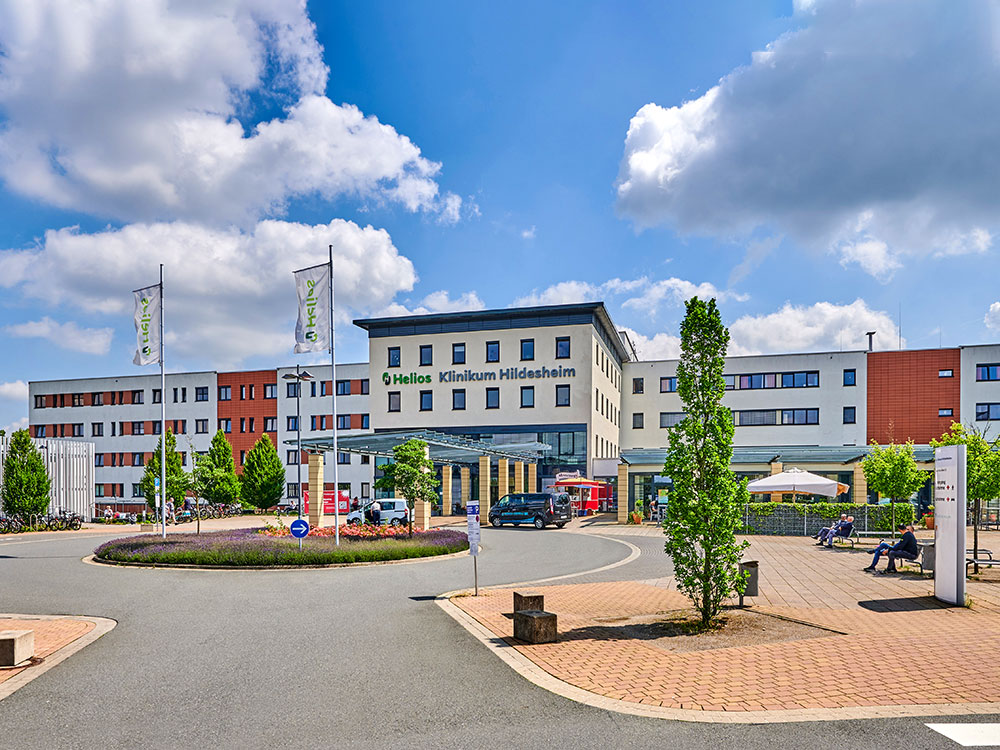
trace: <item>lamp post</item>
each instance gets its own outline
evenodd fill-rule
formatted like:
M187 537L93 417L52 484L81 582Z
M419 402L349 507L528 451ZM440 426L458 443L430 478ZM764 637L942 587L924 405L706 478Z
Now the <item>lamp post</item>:
M296 365L296 372L283 374L283 379L296 382L296 416L297 450L296 460L298 485L298 518L302 519L302 497L303 499L301 464L301 413L300 409L301 393L301 386L303 382L313 381L314 377L307 371L301 371L299 365ZM299 542L300 551L302 546L302 541L300 537ZM318 500L322 503L322 495Z

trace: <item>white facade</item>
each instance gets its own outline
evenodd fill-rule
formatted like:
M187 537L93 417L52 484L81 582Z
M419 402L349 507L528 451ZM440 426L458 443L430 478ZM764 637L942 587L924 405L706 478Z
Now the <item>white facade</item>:
M726 392L723 403L735 412L734 446L823 446L866 445L867 384L865 352L837 352L728 357L725 372L733 387ZM627 362L624 369L624 391L622 397L622 447L628 449L666 446L666 429L682 417L682 408L675 382L677 359L651 362ZM853 371L853 385L845 385L845 371ZM792 387L782 387L783 376L792 375Z
M961 346L961 358L960 411L962 424L972 426L986 431L988 438L995 439L1000 433L1000 379L993 379L1000 371L991 367L1000 368L1000 345Z
M42 456L50 481L50 502L49 513L55 514L60 510L76 513L89 522L94 516L95 503L94 488L94 443L78 440L65 440L35 439L31 440ZM0 485L3 481L3 466L11 440L10 436L0 437Z

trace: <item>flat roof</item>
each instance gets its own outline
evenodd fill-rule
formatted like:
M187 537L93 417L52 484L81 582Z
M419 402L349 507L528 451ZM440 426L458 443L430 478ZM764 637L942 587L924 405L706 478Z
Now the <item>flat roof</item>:
M540 453L551 448L544 444L504 446L428 430L400 430L349 436L338 436L336 447L337 452L348 452L392 458L392 448L411 439L421 440L428 445L429 457L434 463L476 465L481 455L531 463L540 459ZM335 449L331 437L302 438L301 449L309 452L331 452ZM298 446L298 440L285 440L286 445L293 447Z
M757 446L733 447L732 464L761 464L779 462L784 464L811 463L850 464L865 457L871 449L869 445L857 446ZM663 465L666 458L666 448L625 449L621 451L622 460L631 465ZM928 445L914 445L915 459L919 462L932 462L934 458L933 448Z

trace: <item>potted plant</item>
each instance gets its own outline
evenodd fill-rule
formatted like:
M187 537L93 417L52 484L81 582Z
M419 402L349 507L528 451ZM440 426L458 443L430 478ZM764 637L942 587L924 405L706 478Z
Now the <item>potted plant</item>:
M934 518L933 511L934 507L933 504L928 506L928 510L923 519L925 526L928 530L934 530Z

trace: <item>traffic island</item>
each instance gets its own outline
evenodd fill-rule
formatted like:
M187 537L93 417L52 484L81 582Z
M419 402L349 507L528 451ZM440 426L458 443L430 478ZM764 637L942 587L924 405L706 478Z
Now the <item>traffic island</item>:
M163 567L174 566L216 568L287 568L349 565L399 561L456 554L469 549L467 534L449 529L437 529L413 533L411 538L405 528L379 530L360 527L341 528L339 547L330 528L313 530L302 541L301 550L298 540L274 526L263 529L245 529L197 534L189 533L171 533L165 539L146 535L122 538L102 544L94 552L93 561L106 564Z

